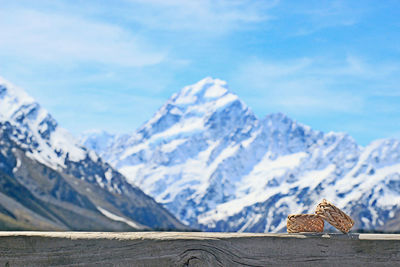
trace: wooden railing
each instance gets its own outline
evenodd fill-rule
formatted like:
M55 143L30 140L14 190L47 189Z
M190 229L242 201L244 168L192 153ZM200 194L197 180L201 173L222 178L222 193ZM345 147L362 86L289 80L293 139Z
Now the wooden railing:
M158 232L123 233L46 232L0 232L0 266L58 266L62 265L99 266L268 266L272 265L289 266L354 266L385 265L400 266L400 235L394 234L258 234L232 233L208 233L198 232L194 233Z

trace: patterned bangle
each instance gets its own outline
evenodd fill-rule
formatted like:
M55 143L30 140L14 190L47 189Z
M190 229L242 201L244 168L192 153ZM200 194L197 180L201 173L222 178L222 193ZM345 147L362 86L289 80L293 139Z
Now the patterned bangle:
M324 228L324 220L317 215L313 214L298 214L296 215L289 215L287 219L287 232L289 233L310 232L322 232Z
M351 228L353 227L354 223L354 221L346 214L338 208L326 200L325 199L320 203L319 203L316 209L316 214L320 216L328 222L333 226L344 233L348 233Z

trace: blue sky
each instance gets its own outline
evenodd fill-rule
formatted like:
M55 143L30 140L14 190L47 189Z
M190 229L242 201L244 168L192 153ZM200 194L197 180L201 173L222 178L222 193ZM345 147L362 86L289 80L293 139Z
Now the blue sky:
M0 0L0 76L25 89L53 114L60 124L77 135L89 129L103 129L113 132L132 132L153 115L156 111L174 92L207 76L226 80L231 88L260 118L272 112L281 112L317 130L347 132L364 146L375 139L390 137L400 138L400 3L395 1L284 1L230 0L127 0L105 1L10 1Z

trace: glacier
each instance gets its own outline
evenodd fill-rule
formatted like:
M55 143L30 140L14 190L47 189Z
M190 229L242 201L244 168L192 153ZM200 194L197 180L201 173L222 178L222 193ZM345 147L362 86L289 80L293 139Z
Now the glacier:
M400 141L393 139L378 140L365 147L358 145L352 137L344 133L317 131L292 119L281 113L271 114L262 119L257 118L250 108L234 94L230 90L225 81L208 77L192 85L185 87L173 96L142 126L131 134L112 136L104 132L83 137L82 143L96 152L124 175L131 184L137 186L154 198L187 225L208 231L266 232L285 232L287 214L297 213L313 213L317 203L325 197L356 219L355 229L374 231L400 231L399 211L400 203ZM107 140L107 146L100 146L96 140Z

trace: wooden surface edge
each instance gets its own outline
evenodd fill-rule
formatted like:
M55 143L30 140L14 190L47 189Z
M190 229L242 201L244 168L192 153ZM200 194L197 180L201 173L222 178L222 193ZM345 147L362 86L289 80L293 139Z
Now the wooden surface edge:
M338 233L298 233L294 234L280 233L244 233L212 232L53 232L31 231L0 231L0 237L24 236L29 237L29 236L57 238L80 239L124 239L129 240L142 239L166 240L175 239L191 239L196 240L219 239L244 238L299 238L303 239L310 238L337 239L362 240L400 240L400 234L379 234L357 233L350 233L346 234Z

